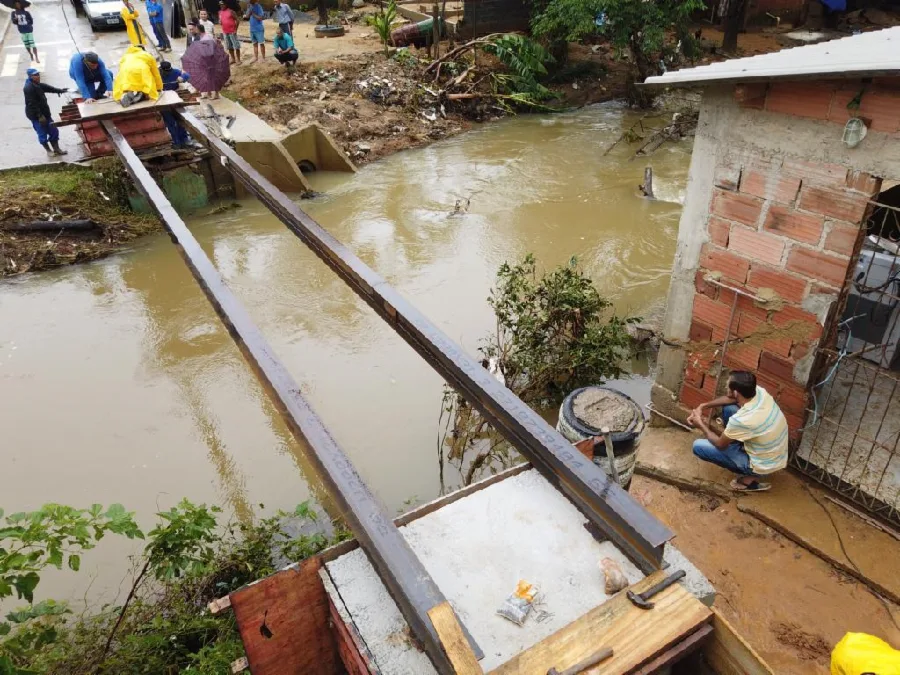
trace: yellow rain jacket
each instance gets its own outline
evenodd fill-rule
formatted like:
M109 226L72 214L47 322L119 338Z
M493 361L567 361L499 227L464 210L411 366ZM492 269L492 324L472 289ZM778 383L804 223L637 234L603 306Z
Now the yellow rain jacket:
M129 40L133 46L137 46L143 44L144 40L144 33L138 21L139 14L137 8L130 12L127 6L123 6L120 14L125 24Z
M139 47L132 46L128 48L119 63L119 70L114 79L113 98L118 101L126 91L137 91L142 92L152 100L156 100L163 88L161 77L156 61L151 55Z

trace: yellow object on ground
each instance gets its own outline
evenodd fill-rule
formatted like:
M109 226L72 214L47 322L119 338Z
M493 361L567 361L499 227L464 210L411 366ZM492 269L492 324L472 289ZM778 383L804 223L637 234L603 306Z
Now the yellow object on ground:
M139 47L128 47L119 64L119 70L114 79L113 98L117 101L121 100L122 95L128 91L137 91L143 93L152 100L157 100L163 87L160 73L155 58Z
M846 634L835 647L832 653L831 664L831 675L862 675L868 673L875 673L879 675L900 675L900 651L894 649L886 642L876 637L867 634L850 632Z
M139 14L136 8L131 12L126 5L121 11L120 14L125 24L129 40L133 46L138 46L144 43L144 34L138 21Z

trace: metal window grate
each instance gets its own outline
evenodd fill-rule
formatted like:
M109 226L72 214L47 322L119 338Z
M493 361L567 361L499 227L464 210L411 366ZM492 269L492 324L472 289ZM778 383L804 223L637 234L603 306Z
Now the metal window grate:
M873 201L863 245L854 259L854 268L842 292L843 308L833 340L819 346L818 377L813 380L806 424L801 441L792 456L792 464L806 474L859 504L876 515L900 524L900 185L880 194L880 201Z

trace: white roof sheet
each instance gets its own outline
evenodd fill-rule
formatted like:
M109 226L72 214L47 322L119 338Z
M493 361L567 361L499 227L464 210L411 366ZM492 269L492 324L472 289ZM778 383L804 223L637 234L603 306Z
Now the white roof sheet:
M674 71L648 78L643 84L653 86L700 86L717 83L780 79L805 79L813 77L845 78L884 75L900 75L900 26L864 33L826 42L786 49L776 52L726 61Z

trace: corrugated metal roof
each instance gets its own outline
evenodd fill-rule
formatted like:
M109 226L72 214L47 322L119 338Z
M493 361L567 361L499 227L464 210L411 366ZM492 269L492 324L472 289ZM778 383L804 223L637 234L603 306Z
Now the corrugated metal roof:
M806 79L814 77L844 78L886 75L900 75L900 26L864 33L826 42L786 49L772 53L730 60L692 68L683 69L648 78L644 84L648 86L701 86L718 83L782 79Z

